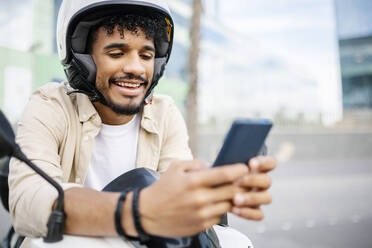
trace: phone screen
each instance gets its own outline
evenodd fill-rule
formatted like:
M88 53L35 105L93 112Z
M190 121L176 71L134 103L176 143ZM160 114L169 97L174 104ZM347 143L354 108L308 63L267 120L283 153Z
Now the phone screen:
M228 133L227 134L222 147L213 165L214 166L219 166L228 164L241 163L245 163L247 164L250 159L258 155L262 148L264 144L266 138L273 124L270 120L264 119L239 119L234 121Z

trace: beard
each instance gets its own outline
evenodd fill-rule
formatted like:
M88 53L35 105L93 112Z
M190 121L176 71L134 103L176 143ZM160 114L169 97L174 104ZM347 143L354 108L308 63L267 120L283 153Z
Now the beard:
M106 105L114 112L120 115L133 115L138 113L142 111L144 105L144 101L145 97L144 96L140 103L141 104L130 104L124 105L116 104L109 99L108 99L105 97L104 97L106 102L105 106Z
M122 115L133 115L138 113L142 111L143 108L145 103L146 92L142 99L141 99L140 103L131 102L131 101L127 104L124 105L113 102L107 95L103 93L107 91L108 90L104 87L97 87L97 89L101 94L105 100L103 104L110 108L111 110L117 114ZM142 81L143 81L145 89L146 88L148 87L149 81L139 76L138 77L131 75L126 75L128 76L120 77L111 77L109 80L109 84L111 84L118 80L132 79L136 79ZM132 100L135 97L127 97Z

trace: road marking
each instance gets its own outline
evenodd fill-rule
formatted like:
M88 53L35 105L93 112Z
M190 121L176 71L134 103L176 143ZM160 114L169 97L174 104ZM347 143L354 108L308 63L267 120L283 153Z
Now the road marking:
M284 231L289 231L292 227L292 223L288 222L286 222L281 225L281 229Z
M292 142L286 141L284 142L283 142L279 145L279 149L278 150L274 156L278 163L285 163L289 161L293 156L295 152L295 146Z
M311 220L307 220L305 226L308 228L313 228L314 227L316 223L315 220L309 219Z

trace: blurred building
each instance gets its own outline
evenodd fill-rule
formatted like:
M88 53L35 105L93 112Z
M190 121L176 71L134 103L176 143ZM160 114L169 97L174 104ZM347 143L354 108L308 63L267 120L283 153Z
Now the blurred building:
M0 39L0 106L4 111L13 123L17 121L25 105L32 90L49 81L59 80L64 78L64 74L59 62L58 58L54 51L54 21L53 21L55 9L54 0L19 0L15 1L0 1L0 32L2 35Z
M340 55L340 60L342 81L343 104L345 115L345 123L356 122L360 125L362 123L372 125L372 24L372 1L368 0L355 0L351 1L345 0L335 0L335 4Z
M343 105L345 109L356 109L367 108L372 109L372 24L372 2L368 0L356 0L352 1L346 0L336 0L335 2L337 19L341 69L342 75L343 97Z
M343 105L345 109L361 109L365 108L372 109L372 35L366 36L342 39L339 40L341 58L340 59L342 76L343 96Z

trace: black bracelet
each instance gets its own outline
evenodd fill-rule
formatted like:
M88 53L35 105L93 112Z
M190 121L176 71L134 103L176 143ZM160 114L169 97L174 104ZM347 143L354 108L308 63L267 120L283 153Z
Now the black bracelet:
M126 234L122 226L121 221L122 211L123 207L122 206L126 198L128 191L123 191L121 193L117 203L117 207L114 215L115 223L115 227L116 231L121 238L123 238L131 240L135 240L137 239L133 237Z
M141 190L142 189L136 189L134 190L133 195L132 208L133 218L136 230L138 234L138 238L139 238L141 244L148 242L150 240L150 236L145 232L142 226L139 211L139 194Z

